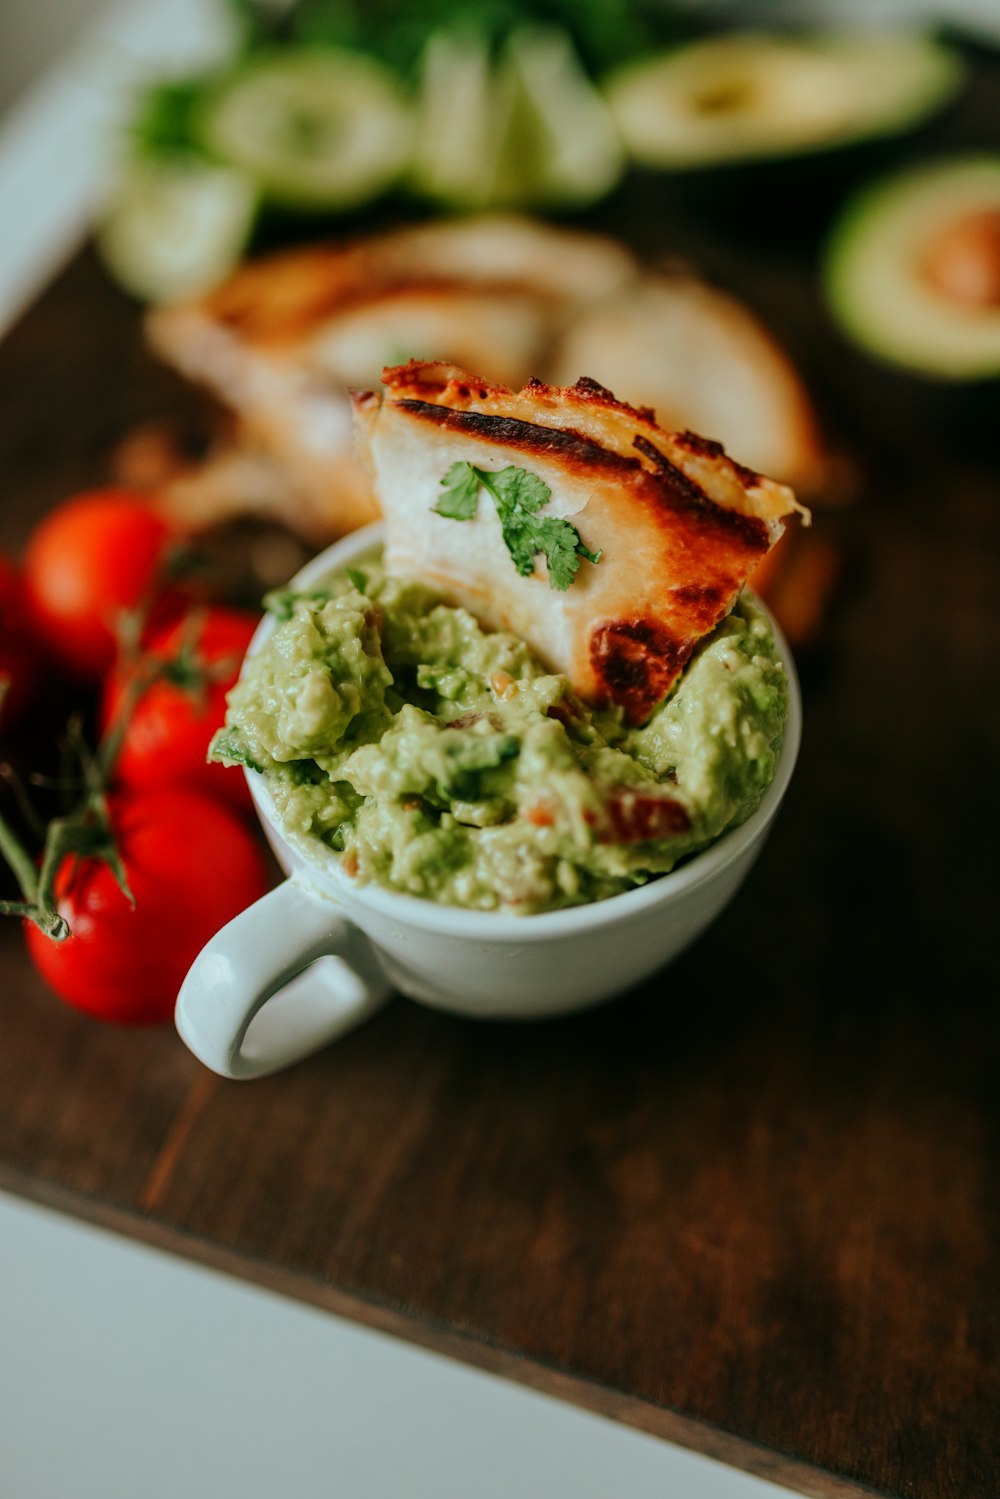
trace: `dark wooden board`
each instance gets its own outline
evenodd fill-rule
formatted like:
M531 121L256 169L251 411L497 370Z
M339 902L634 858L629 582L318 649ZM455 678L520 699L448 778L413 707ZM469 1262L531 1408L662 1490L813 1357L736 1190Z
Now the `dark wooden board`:
M540 1386L821 1496L876 1491L919 1499L988 1499L1000 1484L1000 1060L995 924L1000 823L1000 651L997 626L1000 453L992 390L949 391L880 369L843 344L828 324L815 288L813 238L758 230L740 239L647 181L632 181L605 215L646 250L683 249L748 297L789 340L817 391L825 417L864 470L865 503L832 523L849 556L848 585L822 650L803 663L806 727L798 776L759 867L724 919L681 960L638 993L600 1012L530 1027L474 1024L397 1001L365 1027L298 1069L251 1085L224 1083L202 1070L170 1033L103 1030L57 1003L32 975L13 922L0 929L0 1184ZM184 407L185 393L143 353L135 312L83 253L0 347L0 545L19 547L35 517L65 493L103 478L110 444L135 421ZM982 81L969 109L941 125L940 143L998 144Z

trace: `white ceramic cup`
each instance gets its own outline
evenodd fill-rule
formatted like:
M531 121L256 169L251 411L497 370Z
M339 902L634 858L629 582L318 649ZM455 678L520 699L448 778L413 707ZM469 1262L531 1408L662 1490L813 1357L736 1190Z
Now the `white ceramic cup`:
M209 1068L228 1078L252 1078L283 1068L324 1046L378 1009L394 990L434 1007L481 1018L526 1019L552 1016L595 1005L628 990L670 961L699 936L733 896L759 854L794 770L801 732L801 705L797 679L787 644L775 631L789 681L789 717L776 774L754 815L674 871L640 888L588 905L528 917L455 908L353 882L331 861L286 838L262 775L246 774L266 834L288 878L217 933L198 956L183 983L176 1007L176 1026L185 1043ZM357 562L381 540L379 524L355 533L321 553L297 575L290 586L309 589L331 571ZM269 616L259 626L248 654L257 652L276 626Z

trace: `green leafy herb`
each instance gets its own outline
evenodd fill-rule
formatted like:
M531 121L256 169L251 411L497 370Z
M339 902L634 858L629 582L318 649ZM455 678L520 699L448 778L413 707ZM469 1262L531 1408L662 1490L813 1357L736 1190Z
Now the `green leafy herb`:
M153 157L182 157L202 154L199 142L196 115L208 88L208 81L198 77L155 82L142 93L131 128L133 149L137 155Z
M458 520L474 519L478 509L478 496L480 484L480 472L467 462L457 462L450 468L441 481L442 496L434 510L443 516Z
M330 601L332 595L329 590L321 589L302 591L291 589L280 589L269 592L263 599L264 608L281 622L286 622L293 617L296 604L300 601L322 604Z
M357 591L363 594L366 594L368 580L366 574L359 569L348 567L345 570L347 576Z
M503 539L519 574L527 577L533 573L536 555L543 554L547 560L549 585L563 592L572 584L583 558L596 565L602 554L588 550L574 526L564 519L536 514L551 498L551 490L539 476L514 465L492 473L461 460L453 464L441 480L442 496L434 510L445 517L460 520L473 520L477 514L479 488L484 488L491 494L500 521Z
M439 789L446 803L456 798L464 800L477 797L480 793L479 777L483 772L497 767L506 761L518 757L521 746L519 738L513 734L497 733L479 735L453 734L446 730L442 736L441 742L446 768L438 783Z
M408 0L264 0L228 0L236 15L246 50L267 49L290 44L348 48L373 53L405 75L415 66L430 33L444 31L484 40L493 50L499 49L514 27L522 24L561 26L569 33L589 70L597 77L630 58L650 52L661 41L692 32L697 21L675 0L540 0L458 0L423 0L419 6Z
M228 765L241 765L258 773L263 774L263 767L252 755L242 740L232 731L219 730L213 738L209 747L209 759Z

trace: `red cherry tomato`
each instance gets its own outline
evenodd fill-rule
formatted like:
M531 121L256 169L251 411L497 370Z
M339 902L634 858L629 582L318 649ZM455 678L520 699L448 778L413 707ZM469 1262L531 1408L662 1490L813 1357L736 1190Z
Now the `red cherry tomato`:
M16 629L23 623L24 602L22 581L15 563L5 554L0 551L0 629Z
M115 628L120 615L150 594L175 533L145 497L118 490L94 490L73 497L52 511L31 534L25 556L24 573L28 608L35 628L58 662L81 677L96 678L113 665L116 649Z
M181 982L200 949L215 932L265 892L269 882L260 844L241 819L214 801L181 788L113 798L110 804L112 826L135 902L134 908L120 889L109 866L102 859L67 857L59 869L56 885L57 906L73 934L59 944L25 922L27 944L35 967L66 1002L102 1020L135 1026L169 1021Z
M173 679L165 676L150 686L131 710L116 764L116 779L124 786L137 789L181 782L211 795L220 795L232 805L248 811L252 804L242 771L206 761L209 742L224 720L226 694L235 681L259 618L245 611L214 605L155 633L148 642L149 652L167 663L178 662ZM109 679L102 702L102 725L106 731L119 709L129 679L120 675ZM213 679L199 686L198 675L208 672Z
M21 637L6 638L0 634L0 732L12 728L24 719L36 698L39 680L38 663L27 642Z
M42 675L39 649L28 634L25 622L25 604L22 581L16 567L4 554L0 553L0 731L11 728L25 717L36 697Z

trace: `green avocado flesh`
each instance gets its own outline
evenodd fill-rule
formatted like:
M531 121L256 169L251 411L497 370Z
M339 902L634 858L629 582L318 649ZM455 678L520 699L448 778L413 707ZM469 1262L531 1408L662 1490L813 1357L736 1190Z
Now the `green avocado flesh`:
M230 694L226 725L213 742L213 758L252 767L264 775L287 837L313 860L330 858L357 881L461 907L533 913L601 899L645 883L749 817L775 773L787 710L787 681L769 622L747 595L696 651L671 694L644 727L627 729L618 711L590 710L574 696L565 677L551 673L513 634L485 631L467 611L446 605L426 586L386 576L377 558L332 577L320 588L271 602L280 622Z
M927 375L954 380L990 378L1000 374L1000 156L977 156L946 160L915 168L869 187L847 207L829 242L823 275L831 308L845 331L867 349L886 360Z
M960 86L964 69L955 54L924 36L894 32L792 36L746 33L710 37L627 67L609 80L606 98L631 156L648 165L678 170L794 155L908 130L939 108Z

